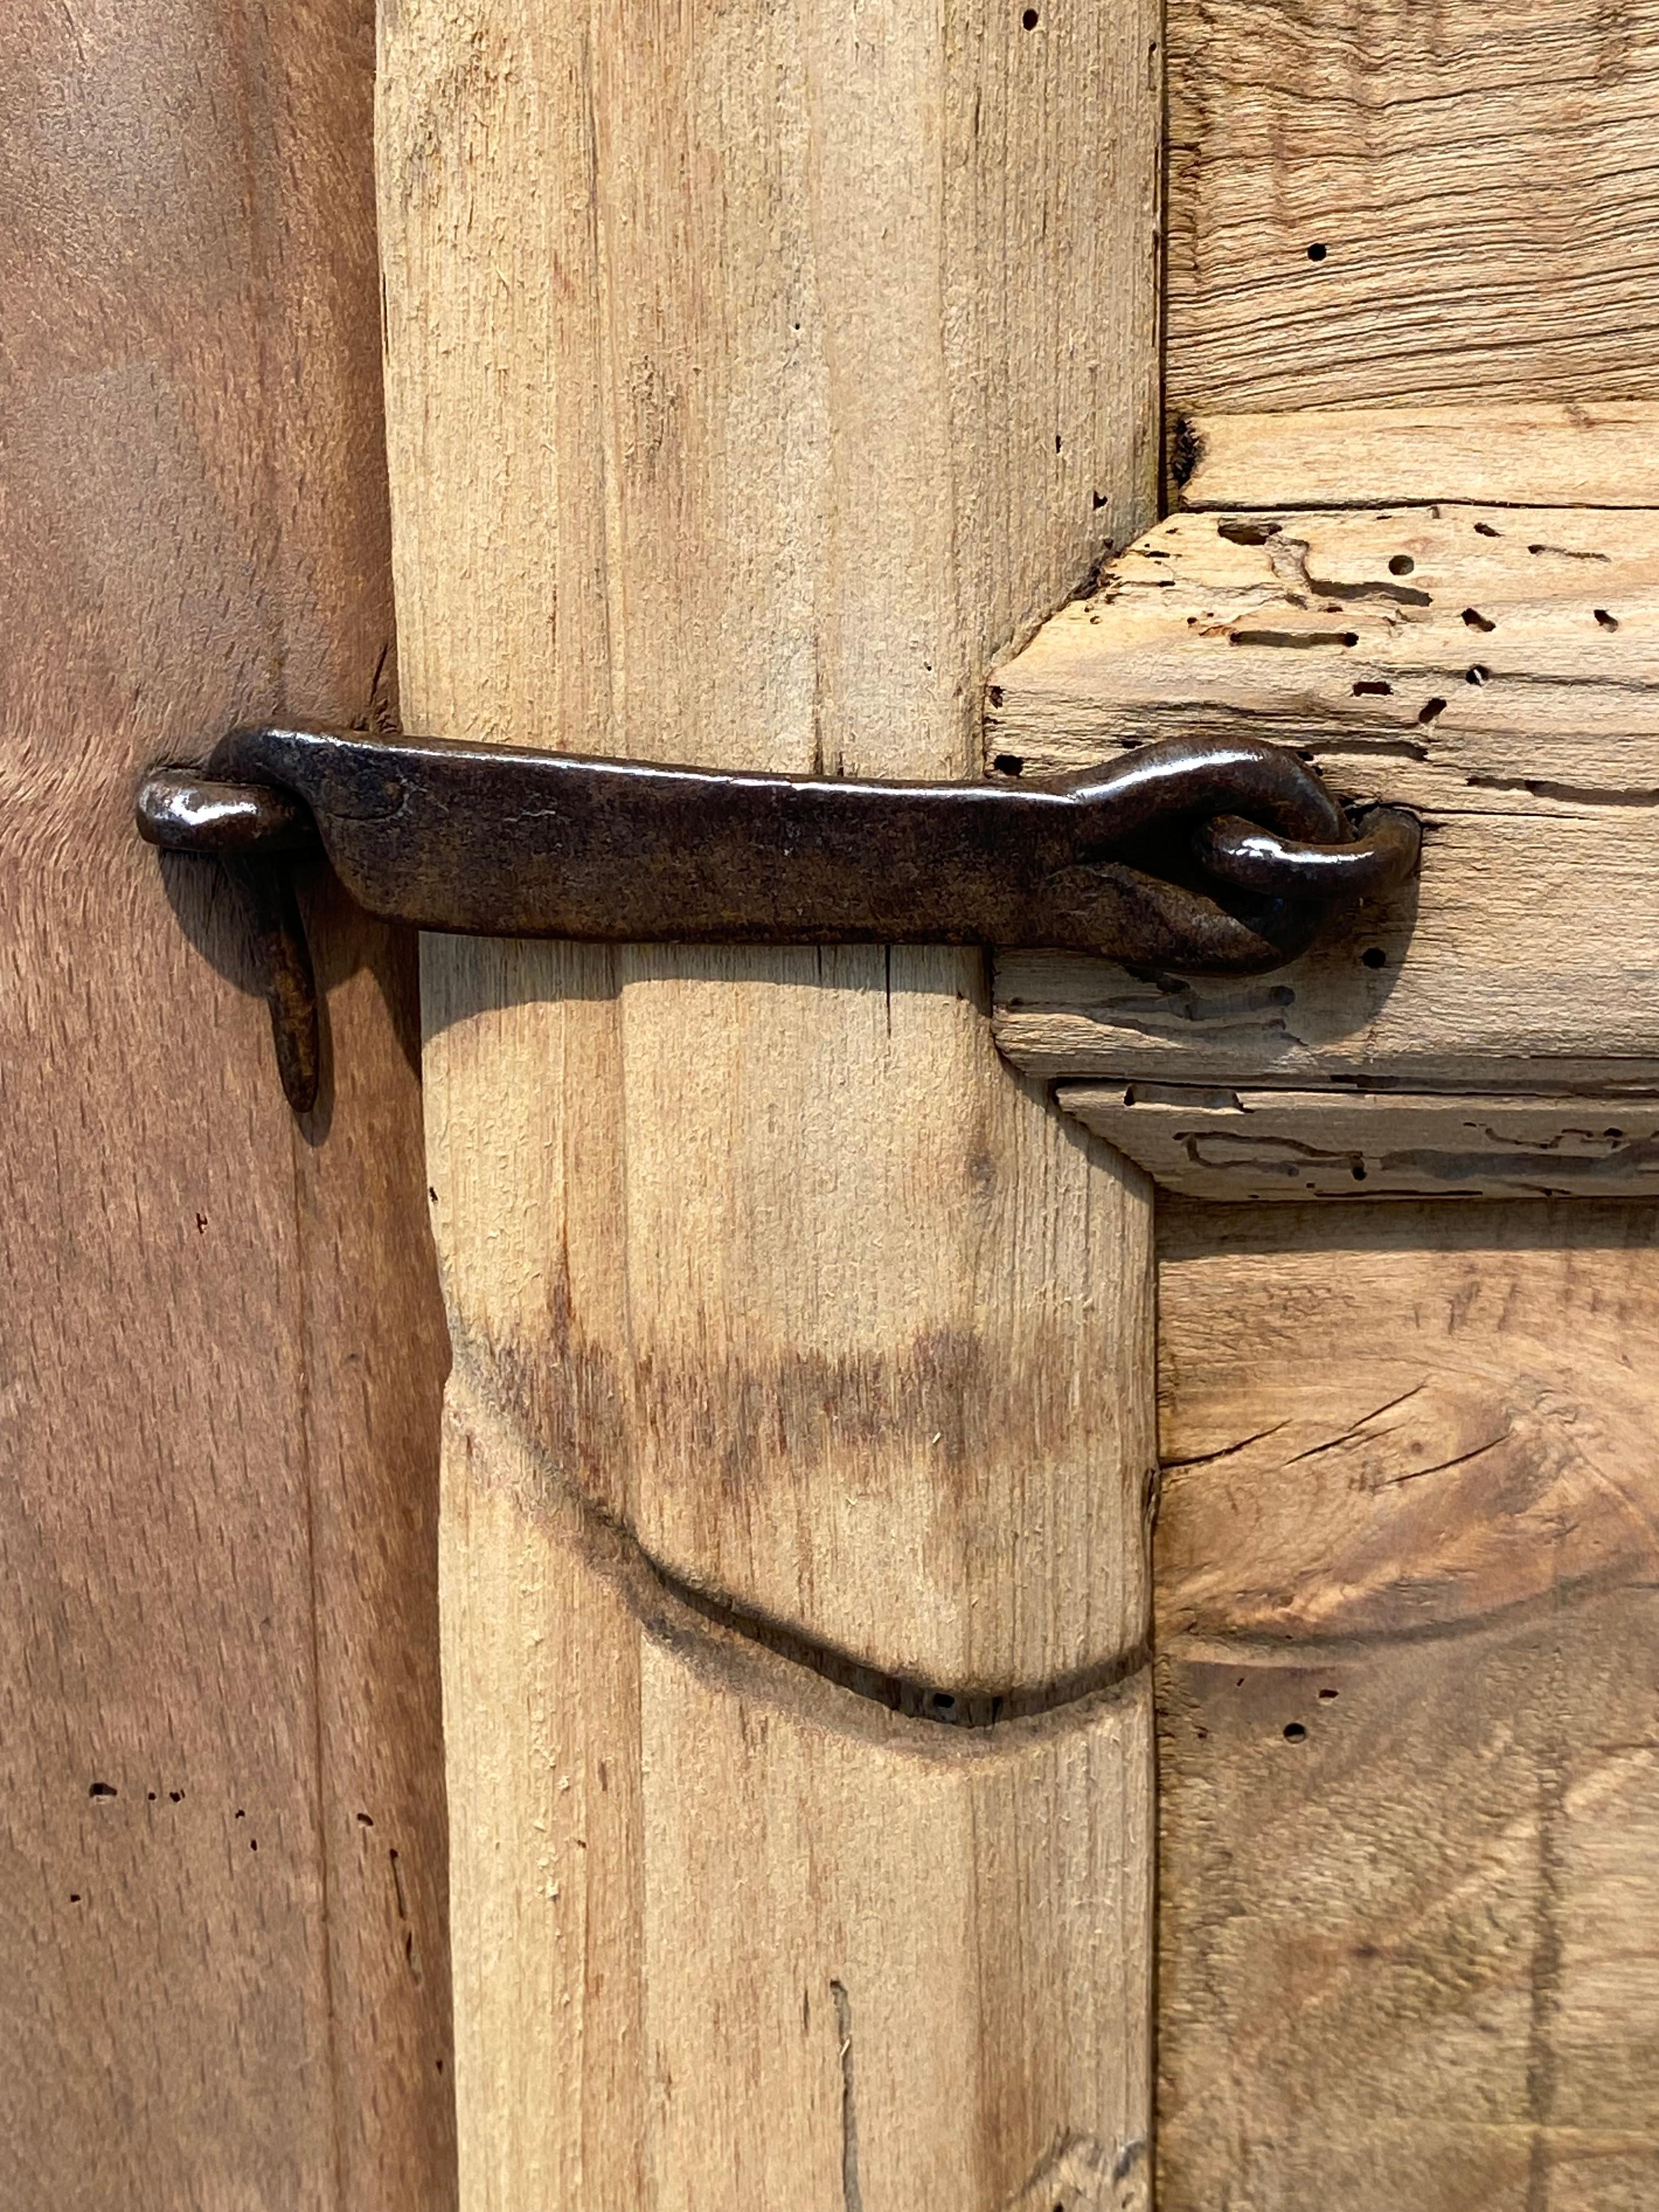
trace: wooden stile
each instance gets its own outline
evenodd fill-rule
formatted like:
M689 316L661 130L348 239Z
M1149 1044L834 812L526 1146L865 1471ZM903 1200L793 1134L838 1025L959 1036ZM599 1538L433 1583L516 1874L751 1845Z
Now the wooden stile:
M1145 1649L1151 1425L1150 1200L1146 1182L997 1060L980 958L951 951L720 952L428 942L424 952L429 1173L457 1364L448 1407L442 1567L464 2203L483 2206L1115 2206L1144 2203L1149 2183L1151 1769ZM395 557L410 727L640 757L890 774L974 773L982 674L1151 517L1157 434L1158 9L915 11L690 11L672 22L494 4L471 9L384 6L380 167Z

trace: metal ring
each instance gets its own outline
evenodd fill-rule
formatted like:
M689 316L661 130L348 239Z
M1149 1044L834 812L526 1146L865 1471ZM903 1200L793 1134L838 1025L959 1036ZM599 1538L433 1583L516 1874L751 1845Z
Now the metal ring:
M1421 827L1414 815L1396 807L1379 806L1370 811L1360 836L1350 843L1328 844L1297 841L1234 815L1214 816L1194 833L1194 851L1206 872L1230 884L1262 895L1322 902L1377 896L1395 887L1414 872L1420 854Z

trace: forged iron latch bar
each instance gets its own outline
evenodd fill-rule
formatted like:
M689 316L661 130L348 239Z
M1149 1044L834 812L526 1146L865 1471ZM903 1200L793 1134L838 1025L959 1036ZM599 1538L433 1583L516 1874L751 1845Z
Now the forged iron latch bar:
M316 993L289 872L295 852L320 849L353 897L371 914L441 932L609 940L760 944L925 942L1087 950L1142 969L1186 975L1252 974L1284 963L1310 944L1332 906L1389 890L1418 866L1420 826L1404 809L1370 807L1356 829L1314 770L1287 749L1249 738L1183 736L1135 748L1109 765L1048 781L935 784L862 781L663 766L432 739L391 740L323 730L260 727L234 731L200 771L154 770L137 793L140 834L166 849L216 856L244 891L264 952L279 1069L296 1112L315 1103L319 1057Z

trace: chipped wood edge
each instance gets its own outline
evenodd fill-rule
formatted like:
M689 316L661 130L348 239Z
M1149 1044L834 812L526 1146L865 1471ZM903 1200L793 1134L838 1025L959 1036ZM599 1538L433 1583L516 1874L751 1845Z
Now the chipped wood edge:
M1061 1084L1055 1093L1063 1109L1135 1160L1164 1188L1191 1197L1230 1201L1546 1197L1652 1198L1659 1194L1659 1103L1609 1097L1549 1100L1513 1096L1462 1096L1246 1091L1169 1085Z

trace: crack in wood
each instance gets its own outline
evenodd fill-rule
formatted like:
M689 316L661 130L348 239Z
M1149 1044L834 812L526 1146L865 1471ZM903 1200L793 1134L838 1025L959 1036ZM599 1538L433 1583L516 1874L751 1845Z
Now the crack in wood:
M845 1985L837 1978L830 1983L836 2018L842 2086L842 2151L841 2172L843 2212L863 2212L864 2202L860 2176L851 2001Z

